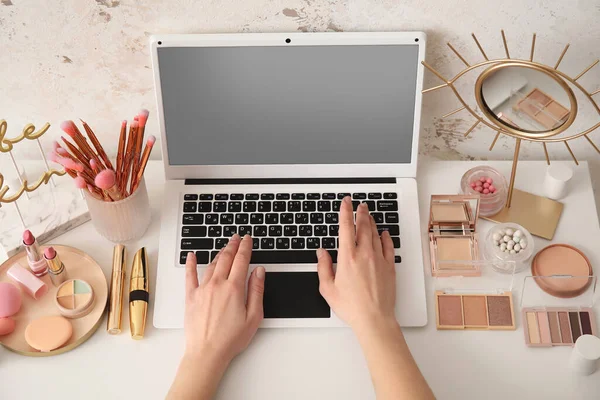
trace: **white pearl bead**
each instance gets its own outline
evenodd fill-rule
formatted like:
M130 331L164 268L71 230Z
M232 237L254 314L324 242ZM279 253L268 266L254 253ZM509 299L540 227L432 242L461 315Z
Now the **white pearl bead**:
M504 251L508 248L507 247L506 243L502 243L500 246L500 248L503 252Z
M500 241L502 239L502 235L499 233L494 233L492 237L494 241Z
M516 243L520 242L522 239L522 237L518 236L514 235L516 236L513 236L513 241Z
M519 244L515 244L514 248L513 249L518 252L521 250L521 246Z
M517 237L521 237L523 235L522 231L518 230L517 229L514 233L514 236Z
M507 243L507 248L508 250L512 250L514 247L514 242L511 244L512 241Z
M514 247L515 243L513 240L510 240L507 244L508 247L509 245L513 247Z
M493 242L495 246L499 246L500 244L501 243L497 240L493 240Z
M527 246L527 241L523 239L522 241L521 239L520 245L522 249L525 249Z
M511 239L511 237L507 235L503 237L503 241L505 242L509 242Z
M513 230L509 228L510 229L506 229L505 232L506 235L512 236L514 232Z
M516 251L514 250L510 250L510 254L516 254Z

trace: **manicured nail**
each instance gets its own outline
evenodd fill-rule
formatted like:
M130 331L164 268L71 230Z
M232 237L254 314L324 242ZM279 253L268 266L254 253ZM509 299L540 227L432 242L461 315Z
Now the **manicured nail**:
M257 278L261 280L263 280L265 276L265 268L261 266L260 266L256 268L256 272L255 273Z
M349 196L345 196L347 197L344 197L343 201L347 204L351 204L352 200L351 202L351 197Z
M231 237L230 242L234 242L233 243L237 242L241 240L240 236L237 233L235 234Z
M326 250L322 248L318 248L316 252L317 252L317 257L320 258L325 255Z

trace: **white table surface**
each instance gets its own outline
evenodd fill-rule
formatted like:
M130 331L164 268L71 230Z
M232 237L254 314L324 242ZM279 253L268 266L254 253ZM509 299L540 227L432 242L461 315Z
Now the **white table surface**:
M425 328L404 329L406 339L419 366L439 399L600 399L600 372L588 377L577 377L566 368L571 347L529 348L525 346L522 322L517 314L517 331L437 331L435 327L431 276L425 266L429 322ZM104 324L90 340L75 350L59 356L43 358L23 357L0 347L0 399L159 399L164 397L173 379L184 345L184 335L182 330L157 330L152 325L152 308L154 297L152 292L145 340L135 342L129 337L127 306L124 315L125 332L118 336L107 335ZM375 397L368 371L359 347L350 329L261 329L248 350L233 362L221 385L218 399L371 399ZM575 245L586 253L595 267L600 261L600 232L587 164L582 162L575 173L554 243L563 242ZM465 171L481 162L444 162L422 163L419 169L420 203L423 241L425 247L427 214L430 193L451 194L457 192L460 178ZM128 245L128 266L134 252L141 246L147 246L152 267L152 289L156 269L163 174L161 162L151 162L146 173L153 216L152 224L143 239ZM108 278L111 270L112 243L96 234L90 222L57 238L53 243L70 245L86 251L99 262ZM545 162L521 162L516 187L541 194ZM510 162L485 162L509 175ZM516 280L515 305L520 299L521 273ZM492 225L482 220L477 228L483 233ZM546 245L548 241L536 238L536 250Z

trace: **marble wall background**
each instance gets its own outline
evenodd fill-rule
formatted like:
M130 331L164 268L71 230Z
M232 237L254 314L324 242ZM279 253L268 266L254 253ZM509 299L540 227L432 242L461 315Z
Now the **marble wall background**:
M600 3L596 0L511 0L502 2L389 0L253 0L239 1L145 0L70 0L52 1L0 0L0 117L9 120L9 137L14 136L26 122L42 123L49 121L53 126L44 141L44 147L50 148L50 139L60 136L59 124L63 119L83 118L93 126L110 153L114 153L121 119L130 118L141 106L152 110L147 132L158 134L152 77L147 42L150 33L368 31L424 30L428 35L427 61L449 77L461 69L462 64L444 44L450 40L468 60L478 61L481 57L469 34L475 32L489 55L498 57L504 55L499 29L505 29L513 57L528 57L532 32L537 32L536 59L553 65L567 42L573 44L560 68L573 76L600 56ZM492 154L486 151L494 135L490 130L478 129L467 139L460 136L473 122L462 113L443 121L435 117L457 107L457 101L447 92L440 91L425 96L421 137L421 155L445 159L511 158L513 146L508 138L501 139ZM579 159L600 159L584 139L571 144ZM592 92L600 86L600 65L579 81ZM522 158L543 159L543 152L540 146L524 144ZM563 145L550 147L552 158L567 159L569 155ZM18 151L28 157L37 157L38 153L34 145L22 145ZM589 126L599 119L595 112L580 115ZM437 84L436 79L427 73L426 87ZM591 135L600 143L600 131ZM154 151L154 158L160 157L160 151Z

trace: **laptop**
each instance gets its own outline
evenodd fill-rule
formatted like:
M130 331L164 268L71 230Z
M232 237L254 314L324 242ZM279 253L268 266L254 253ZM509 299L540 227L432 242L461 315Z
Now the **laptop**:
M151 51L166 180L161 225L153 323L156 328L183 328L184 315L185 254L196 251L200 273L234 233L253 236L253 249L250 270L261 264L266 268L263 328L345 326L319 294L316 267L316 248L325 247L336 261L338 242L338 213L343 196L352 195L354 207L366 201L380 231L388 230L394 242L397 277L397 318L402 326L424 326L427 322L423 261L416 178L425 35L422 31L397 33L195 34L177 35L158 35L151 37Z

